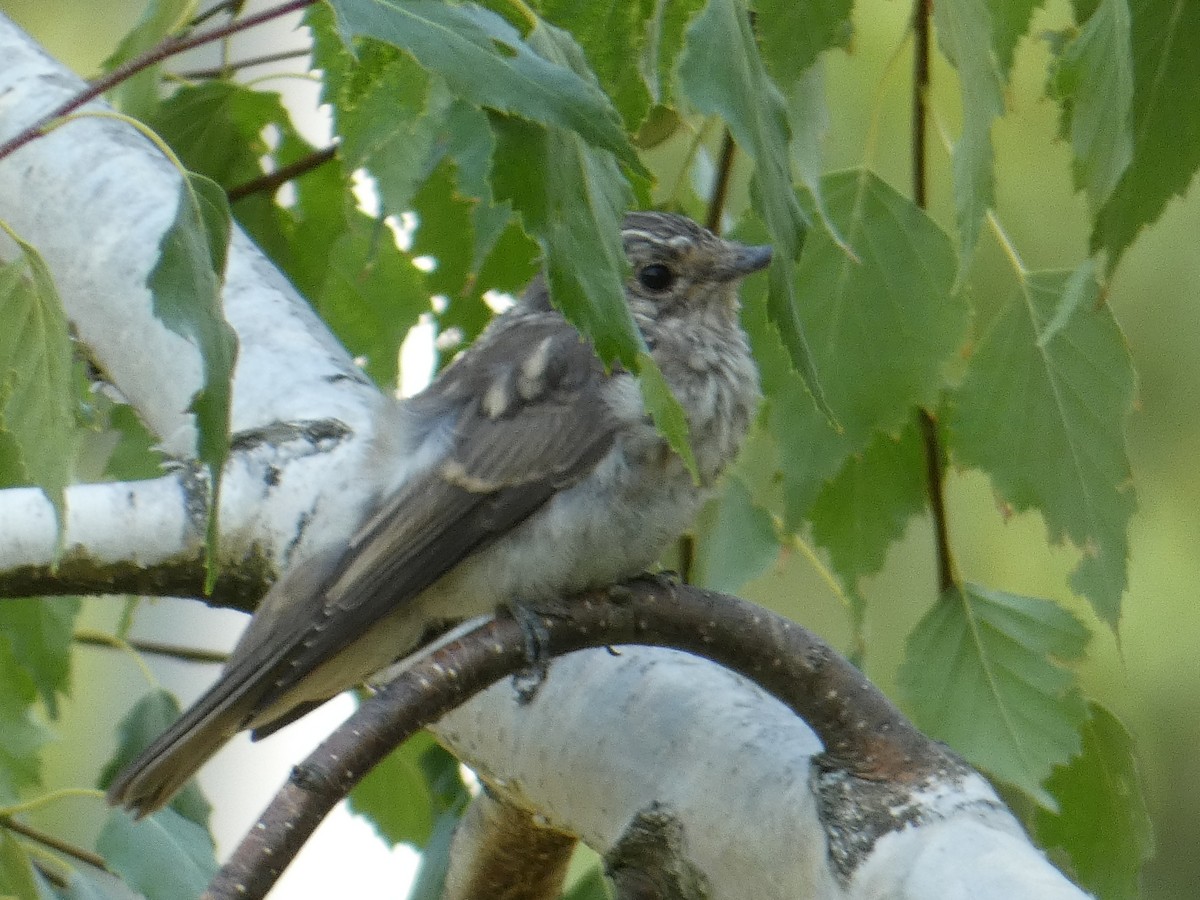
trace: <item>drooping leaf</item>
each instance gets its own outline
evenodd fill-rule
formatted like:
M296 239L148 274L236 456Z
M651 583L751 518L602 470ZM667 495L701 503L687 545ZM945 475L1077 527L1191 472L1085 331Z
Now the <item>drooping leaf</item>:
M909 521L925 509L924 450L918 430L911 422L897 439L886 433L877 433L865 450L848 458L840 471L821 491L811 511L814 539L829 551L833 567L852 591L862 576L874 574L882 568L889 546L901 537Z
M1071 586L1090 601L1099 616L1115 629L1120 616L1120 600L1127 583L1128 526L1135 504L1123 427L1133 401L1133 373L1124 339L1108 307L1101 300L1090 261L1077 270L1029 273L1011 289L1001 309L978 342L961 387L952 394L948 426L952 452L959 463L986 470L1002 499L1016 510L1036 509L1043 515L1052 543L1069 539L1084 555L1071 577Z
M1003 78L1006 82L1011 72L1016 46L1028 30L1033 13L1042 4L1037 0L989 0L988 7L992 22L992 43Z
M445 881L450 865L452 841L461 816L460 812L444 811L436 817L430 837L423 850L420 863L408 895L408 900L443 900Z
M607 361L620 360L633 371L644 343L624 300L627 263L620 237L622 217L633 197L610 154L592 149L571 133L549 129L522 120L492 115L498 141L493 166L493 187L498 197L509 201L520 214L525 228L541 246L553 303L594 343L600 356Z
M776 81L785 86L802 77L823 51L833 47L848 47L853 33L851 18L853 0L753 0L751 5L756 17L755 30L759 37L764 62Z
M640 66L653 103L665 108L676 107L675 92L675 70L685 43L685 31L698 10L704 5L705 0L660 0L647 25L647 39Z
M137 24L122 40L115 51L103 64L106 71L110 71L158 45L166 38L183 30L194 15L199 5L198 0L149 0ZM125 80L114 89L110 98L124 113L140 118L147 118L157 102L157 87L161 78L161 65L155 65Z
M736 592L742 585L767 571L779 556L780 548L772 517L769 512L756 504L745 482L734 472L724 479L722 494L708 503L697 518L694 528L696 535L696 553L692 579L697 585L719 591Z
M426 69L442 76L455 94L479 106L573 132L595 147L608 149L638 171L641 167L610 101L595 84L533 46L533 34L548 27L542 22L526 40L503 18L472 3L449 4L425 0L334 0L333 5L345 42L364 36L379 39L407 51Z
M793 531L808 513L822 487L850 454L863 451L878 432L897 434L909 423L914 406L933 404L943 386L946 366L964 341L968 310L960 297L953 295L954 257L948 238L920 209L868 172L843 172L824 179L824 193L833 222L859 254L859 261L852 259L823 231L814 232L807 241L796 275L796 293L805 332L811 336L818 370L842 431L836 433L799 388L773 362L771 340L756 323L753 295L747 293L746 323L763 377L764 391L770 402L770 426L780 444L784 479L786 528Z
M1086 191L1093 210L1103 206L1132 158L1133 150L1131 107L1133 92L1133 61L1130 55L1130 15L1127 0L1101 0L1095 12L1072 41L1065 47L1054 70L1052 85L1054 95L1063 106L1063 134L1070 137L1074 158L1073 169L1076 187Z
M39 784L41 768L40 751L50 737L45 729L37 723L32 714L37 695L37 688L32 676L20 665L7 636L0 634L0 805L15 802L21 790Z
M1082 752L1067 765L1057 767L1045 786L1059 804L1058 814L1041 808L1035 812L1036 834L1042 846L1063 848L1067 852L1081 885L1105 900L1136 900L1140 895L1138 874L1153 852L1152 826L1143 791L1134 739L1114 715L1096 703L1089 704L1090 719L1082 726Z
M143 695L117 726L117 747L112 757L102 769L98 779L98 786L105 790L116 775L180 716L181 709L175 697L162 689ZM170 802L169 808L182 817L205 829L209 826L211 807L195 780L191 780Z
M187 169L225 186L232 186L263 174L261 159L271 151L263 133L268 126L283 127L291 121L278 93L255 90L229 81L214 80L181 88L157 106L148 124L171 146Z
M696 459L691 446L689 428L683 407L675 396L653 357L647 352L638 355L637 368L643 402L660 433L665 437L672 448L681 458L694 480L699 481L700 475Z
M359 49L357 64L333 103L336 130L341 140L339 150L349 171L364 167L373 176L384 213L397 214L408 208L414 192L428 174L439 129L442 125L448 98L439 103L431 93L432 78L416 60L391 46L377 41L365 41Z
M128 885L149 900L195 900L206 887L217 869L212 839L207 830L166 807L136 822L123 810L112 810L96 841L97 850Z
M967 584L944 593L910 634L898 679L917 725L926 733L949 744L973 764L1024 790L1046 808L1055 808L1054 798L1041 786L1054 766L1065 762L1080 749L1078 728L1087 715L1072 674L1057 661L1079 659L1090 633L1076 618L1053 603Z
M26 850L10 831L0 826L0 897L11 898L18 900L40 900L40 894L38 890L31 858Z
M42 489L54 506L60 526L65 516L65 493L75 439L74 398L71 363L72 353L66 318L48 268L34 248L13 236L21 256L0 268L0 307L3 311L4 327L0 329L0 440L8 449L0 448L0 484L34 484Z
M429 295L423 274L413 266L411 257L397 248L392 230L382 221L357 213L352 217L350 228L338 237L332 249L325 279L312 300L326 322L355 356L365 358L365 369L382 387L394 388L398 369L398 351L401 343L422 312L429 311Z
M545 0L540 4L543 15L557 26L571 33L581 46L601 85L621 114L627 129L636 129L650 107L651 98L641 67L632 63L643 56L648 35L648 24L658 5L656 0Z
M960 274L965 273L972 259L986 213L994 202L993 150L990 131L993 120L1004 113L1003 87L1004 78L993 50L992 24L986 0L952 0L934 4L934 18L941 48L958 71L963 111L962 133L953 150L954 195L959 242L958 254Z
M212 180L187 172L181 184L175 219L160 241L160 256L147 281L152 294L155 315L169 328L195 344L201 356L204 374L203 386L193 397L190 409L195 413L198 432L197 448L199 458L209 470L214 499L210 507L208 535L209 558L214 557L220 477L229 448L232 376L237 352L236 334L223 315L221 296L231 224L230 212L223 190ZM217 575L210 561L208 579L211 583Z
M423 849L433 837L436 820L446 812L460 813L469 798L460 776L458 760L439 746L428 732L420 732L394 751L355 786L348 798L351 811L367 819L382 839L393 845L404 841Z
M753 160L755 167L752 201L767 227L775 251L769 271L768 314L779 333L794 365L821 406L826 405L818 370L798 313L793 276L809 219L797 202L790 173L789 134L785 101L764 67L746 12L733 0L711 0L688 28L686 45L678 68L681 88L699 112L721 116L741 149Z
M58 697L68 692L73 628L82 604L79 597L58 597L6 599L0 606L0 635L7 637L17 664L30 676L51 719L58 716Z
M1107 266L1110 273L1142 227L1156 220L1170 198L1185 191L1200 164L1200 105L1194 101L1200 93L1200 55L1194 51L1200 44L1200 3L1157 0L1133 0L1129 4L1134 81L1132 108L1133 157L1103 208L1099 211L1091 238L1092 248L1108 251Z

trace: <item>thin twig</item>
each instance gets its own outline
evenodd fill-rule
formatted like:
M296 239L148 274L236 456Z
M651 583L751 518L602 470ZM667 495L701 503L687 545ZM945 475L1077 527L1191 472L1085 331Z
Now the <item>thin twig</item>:
M334 159L337 153L337 145L331 145L279 169L230 188L227 192L228 199L232 203L251 195L262 193L271 193L287 182L317 168Z
M237 71L265 64L308 57L312 52L310 48L300 48L294 50L278 52L228 63L219 66L176 73L176 77L188 80L198 80L223 78Z
M929 112L928 99L930 84L930 23L932 12L932 0L916 0L913 19L914 43L911 152L912 158L913 200L922 210L927 207L927 160L926 135ZM944 593L957 583L950 543L944 492L943 454L935 418L929 410L919 409L917 413L924 449L926 464L926 487L935 533L935 549L939 588Z
M724 132L712 190L709 200L705 222L705 226L714 233L719 234L721 222L726 204L736 150L736 145L730 131L727 127ZM696 543L694 535L685 532L677 542L678 572L681 580L688 584L692 583L696 554Z
M200 13L191 21L190 27L194 28L200 25L219 14L228 11L231 17L235 17L241 12L246 0L223 0L223 1Z
M716 178L710 198L706 219L706 228L718 234L727 198L736 148L731 132L726 128L723 135L722 144L716 172Z
M313 5L317 0L288 0L290 1L257 14L216 27L200 34L170 38L118 67L108 74L89 83L85 89L0 146L0 159L3 159L44 133L48 126L136 74L155 65L176 54L206 44Z
M182 661L212 664L223 664L228 659L228 654L224 652L206 650L151 641L129 639L124 641L103 633L81 630L72 635L74 642L84 645L117 649L125 645L141 653L166 657Z
M0 821L0 825L29 839L89 865L104 871L109 871L106 862L101 856L34 828L9 817L2 817Z
M913 64L912 127L912 158L913 198L916 205L923 209L927 208L927 170L926 137L928 114L928 94L930 83L930 34L931 0L915 0L913 28L915 37Z

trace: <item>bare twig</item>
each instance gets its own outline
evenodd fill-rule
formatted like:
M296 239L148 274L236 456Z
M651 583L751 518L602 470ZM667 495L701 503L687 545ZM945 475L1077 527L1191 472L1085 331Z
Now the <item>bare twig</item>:
M875 783L910 784L959 763L918 731L861 673L811 633L790 621L732 597L658 579L641 579L604 592L596 592L539 607L544 651L552 657L584 648L623 644L653 644L683 650L709 658L749 678L801 715L825 743L821 767ZM326 814L392 748L499 679L528 668L526 631L513 619L499 617L418 661L366 702L304 762L299 766L209 886L206 900L252 900L263 897Z
M331 145L279 169L230 188L226 193L231 204L254 194L273 192L287 182L319 167L334 159L337 153L337 145Z
M21 147L43 134L48 126L136 74L174 55L248 29L312 5L317 0L290 0L284 3L243 19L239 19L198 34L168 38L155 47L121 65L108 74L89 83L85 89L0 146L0 159L4 159Z
M705 225L713 233L719 233L721 219L727 199L736 148L731 132L726 128L723 136L720 156L718 161L713 189L709 202Z
M913 25L915 39L914 54L911 143L913 198L916 205L923 209L927 207L927 167L926 136L928 116L928 95L930 84L930 21L932 13L932 0L916 0ZM926 488L935 534L935 550L940 592L944 593L955 585L957 581L950 544L944 493L943 453L934 416L929 410L919 409L917 413L926 460Z
M189 80L197 80L221 78L240 70L274 62L278 62L309 57L311 51L308 47L293 50L261 55L256 57L230 62L219 66L176 73L177 77Z
M121 640L102 633L89 631L78 631L73 636L73 641L78 644L116 649L123 644L141 653L161 656L183 661L211 664L223 664L228 658L228 653L173 645L159 642L129 639Z
M36 842L77 860L102 870L108 871L107 863L102 857L90 851L79 847L47 833L41 831L10 817L1 817L0 822L1 826Z

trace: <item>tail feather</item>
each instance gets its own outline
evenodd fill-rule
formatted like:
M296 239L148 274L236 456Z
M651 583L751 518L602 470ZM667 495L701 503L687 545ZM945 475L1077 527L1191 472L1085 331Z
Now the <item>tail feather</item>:
M239 672L240 666L222 673L216 684L137 757L119 773L109 787L106 796L110 805L126 807L139 818L162 807L228 740L245 727L261 692L261 681L251 672Z
M319 704L298 698L271 709L279 675L310 617L307 607L321 602L321 590L328 574L345 552L344 547L325 548L289 571L264 598L216 683L154 742L118 774L106 792L109 804L123 806L141 817L162 807L226 741L251 724L261 725L260 732L267 734ZM270 708L266 724L254 721L264 714L263 706Z

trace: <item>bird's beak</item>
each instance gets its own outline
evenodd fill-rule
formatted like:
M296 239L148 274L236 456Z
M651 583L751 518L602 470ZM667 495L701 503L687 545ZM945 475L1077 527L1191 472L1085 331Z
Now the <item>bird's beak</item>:
M743 245L735 245L726 259L718 275L719 279L725 281L740 278L765 268L769 264L772 257L772 247L768 245L747 246Z

